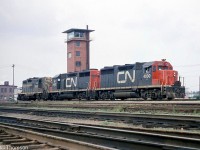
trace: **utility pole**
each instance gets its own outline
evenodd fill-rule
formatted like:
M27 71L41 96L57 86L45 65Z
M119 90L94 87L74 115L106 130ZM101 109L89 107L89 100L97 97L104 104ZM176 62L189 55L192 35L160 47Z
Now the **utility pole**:
M200 98L200 75L199 77L199 100Z
M15 65L14 64L12 65L13 69L13 101L14 99L14 69Z

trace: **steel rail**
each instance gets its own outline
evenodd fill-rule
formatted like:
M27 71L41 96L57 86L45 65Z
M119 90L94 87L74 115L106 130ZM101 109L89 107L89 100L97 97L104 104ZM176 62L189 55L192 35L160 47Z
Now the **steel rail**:
M0 106L0 111L13 112L19 112L24 113L31 112L46 113L44 112L51 113L57 113L61 115L67 115L67 114L71 115L75 114L74 115L78 114L81 115L91 115L107 116L126 117L141 117L148 118L146 117L150 118L167 119L171 119L184 120L188 120L195 121L193 120L200 121L200 117L199 116L183 115L167 115L169 114L164 115L160 115L144 114L139 114L121 113L114 113L98 112L94 112L76 111L58 110L48 109L44 109L40 108L36 109L37 108L32 108L14 107L5 107Z
M93 125L89 125L76 123L72 123L57 121L46 119L38 120L34 118L35 119L29 119L31 118L26 119L21 117L17 117L5 116L0 115L0 122L11 123L19 123L35 125L40 125L44 127L53 128L61 130L65 130L73 132L83 132L90 133L90 131L94 131L95 129L110 129L112 130L114 129L118 131L122 130L123 131L132 131L157 134L163 135L167 135L192 138L200 139L200 133L184 131L179 131L171 130L173 131L164 130L160 130L141 128L133 128L121 127L109 126ZM103 133L108 133L106 132L108 131L104 132L104 130L103 130ZM121 136L121 134L117 135L120 136ZM97 133L101 133L102 131L100 132ZM112 134L115 135L117 134Z
M194 138L183 137L184 135L183 133L181 134L176 133L176 136L169 135L162 135L166 133L164 132L163 132L159 134L144 132L132 131L130 130L114 129L102 127L70 124L66 123L54 122L37 120L29 119L21 119L12 117L8 117L0 116L0 121L1 123L6 125L10 125L21 128L26 128L30 129L30 126L33 131L41 132L45 129L45 133L53 132L51 130L56 131L52 134L54 135L67 137L76 140L80 140L86 142L91 142L94 144L100 143L101 145L115 147L116 141L113 141L115 138L118 142L118 146L115 148L120 148L127 147L128 149L133 146L135 145L135 141L139 141L145 143L153 143L161 146L165 145L165 147L170 147L174 150L174 147L178 148L184 148L188 149L193 148L200 148L200 143L199 136L198 134L198 139ZM134 142L134 145L133 145L129 142ZM94 141L90 139L95 139ZM128 140L128 145L127 143Z
M47 143L47 144L52 146L57 147L60 149L73 150L110 150L115 150L112 148L110 148L93 144L83 142L70 139L51 135L49 134L44 134L44 131L36 132L30 130L32 128L28 128L30 129L28 130L24 130L24 128L18 128L7 125L4 125L0 124L0 130L12 135L23 137L27 139L36 140L40 142L41 143ZM26 143L19 143L18 146L26 145ZM31 145L29 142L29 146L35 145L34 141ZM15 145L11 144L14 146L17 146ZM15 140L14 142L16 143ZM45 130L44 128L43 130Z
M196 114L196 113L200 112L200 104L198 101L194 102L195 101L188 102L190 101L185 102L181 101L176 101L172 103L160 102L148 102L141 102L143 101L138 102L138 101L118 103L117 102L107 103L106 102L102 103L93 101L78 103L59 103L50 102L52 103L46 102L21 102L16 104L12 103L2 103L3 106L8 106L13 107L11 106L18 107L35 107L50 108L63 109L68 108L84 110L86 109L97 110L97 111L102 110L113 111L132 112L137 112L146 111L155 112L162 111L160 112L179 113L177 112L186 113L192 113Z
M157 102L159 103L147 103L143 102L145 103L126 103L122 104L116 103L107 103L109 104L103 103L84 103L78 104L80 103L74 104L64 104L38 103L21 103L13 105L13 103L6 103L2 105L7 106L13 107L12 106L17 107L15 106L22 107L34 107L51 108L62 109L69 108L85 110L85 109L98 110L109 110L113 111L117 110L125 112L129 112L146 111L151 111L156 112L154 111L170 112L174 113L175 112L195 113L200 112L200 103L192 103L194 104L186 103L170 103L172 104L163 103Z
M174 128L185 129L193 129L200 130L200 117L196 116L184 116L164 115L160 115L142 114L138 114L118 113L113 113L93 112L73 111L53 110L46 110L29 108L25 108L5 107L0 107L0 112L19 113L32 113L32 115L49 116L49 117L53 116L58 117L63 117L81 119L86 119L99 120L117 122L121 122L129 124L138 125L143 125L143 126L148 128L155 127Z
M40 149L57 150L67 150L67 149L63 147L63 148L56 146L53 145L49 143L44 143L37 141L38 140L23 137L17 134L18 135L14 135L12 131L12 133L9 133L9 131L5 132L5 129L0 128L1 129L0 134L0 143L1 141L0 149L3 150L23 150L36 149Z
M95 101L87 100L81 101L77 100L73 101L73 104L80 104L78 103L85 104L105 104L105 105L109 103L109 104L113 105L118 104L153 104L157 105L161 104L174 105L199 105L200 103L200 101L196 100L186 100L180 99L182 100L166 101L150 101L134 100L124 101L120 100L114 101L107 100L101 101ZM48 101L18 101L18 103L14 102L16 101L4 102L0 102L0 104L9 105L14 105L12 104L21 105L38 104L55 105L66 105L71 104L71 101L50 101L46 100Z
M60 103L56 104L52 103L43 103L37 102L39 103L34 102L32 103L0 103L1 104L5 106L10 106L29 107L37 106L46 107L61 107L59 108L66 107L94 107L98 108L101 107L106 107L111 108L119 106L125 106L129 108L140 106L146 106L163 107L167 106L181 108L187 108L191 107L200 108L200 103L169 103L157 102L155 103L139 102L125 103L127 102L121 103L105 103L107 102L101 103L97 103L93 102L89 103L85 102L86 103L76 103L70 104L65 103L65 104Z
M177 146L171 145L164 143L165 144L161 144L158 142L146 141L142 141L140 138L139 140L137 139L129 140L121 138L117 138L103 135L97 135L78 133L74 133L56 130L54 129L41 128L18 125L15 125L15 128L22 128L28 130L45 134L58 137L66 138L70 138L74 140L83 142L91 143L97 145L97 144L101 145L105 147L111 147L109 148L119 149L130 150L135 149L139 150L141 149L156 150L167 149L174 150L178 149L191 150L197 150L199 147L195 144L192 145L195 147L191 147L187 146L187 147L181 145Z

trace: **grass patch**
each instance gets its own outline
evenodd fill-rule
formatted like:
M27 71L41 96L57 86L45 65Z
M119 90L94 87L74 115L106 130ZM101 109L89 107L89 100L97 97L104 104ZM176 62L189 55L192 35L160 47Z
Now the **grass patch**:
M111 111L116 112L126 112L126 107L121 105L118 106L114 108L112 108L114 109L109 111L113 112Z

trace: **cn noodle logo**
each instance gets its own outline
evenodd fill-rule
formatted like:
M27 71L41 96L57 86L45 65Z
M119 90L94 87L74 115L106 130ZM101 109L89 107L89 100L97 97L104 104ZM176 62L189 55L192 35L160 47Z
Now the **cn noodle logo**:
M66 78L66 87L76 87L77 85L77 77L75 78Z
M135 70L133 70L133 74L131 77L131 73L130 75L129 71L122 71L117 73L117 83L126 83L128 79L129 78L132 83L135 81ZM120 79L120 77L122 78L124 79Z

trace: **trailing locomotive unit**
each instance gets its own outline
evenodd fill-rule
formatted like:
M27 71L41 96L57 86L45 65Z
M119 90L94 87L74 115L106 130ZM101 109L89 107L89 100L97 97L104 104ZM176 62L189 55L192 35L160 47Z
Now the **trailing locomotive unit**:
M53 78L52 80L53 84L52 89L52 93L50 93L50 99L56 100L57 99L62 99L67 98L65 99L70 99L74 98L74 91L77 90L77 83L78 73L63 73L65 74L60 74L54 77Z
M18 100L29 100L44 99L48 99L49 93L51 92L52 82L52 78L50 77L45 77L41 78L35 77L34 78L30 78L26 80L23 81L22 86L22 93L18 94Z
M95 89L99 88L99 71L96 69L92 69L90 70L85 70L87 71L69 73L61 74L58 75L53 78L53 90L50 94L50 99L71 99L75 98L82 99L88 99L95 98Z
M140 98L147 99L148 98L156 100L157 99L163 99L165 98L170 99L179 98L183 98L185 94L185 87L181 86L181 84L178 80L178 75L177 71L174 71L172 66L168 61L163 60L161 61L157 61L142 63L129 64L120 66L106 67L100 70L101 77L100 82L101 87L98 91L98 94L101 99L113 99L117 98L119 99L136 98Z

